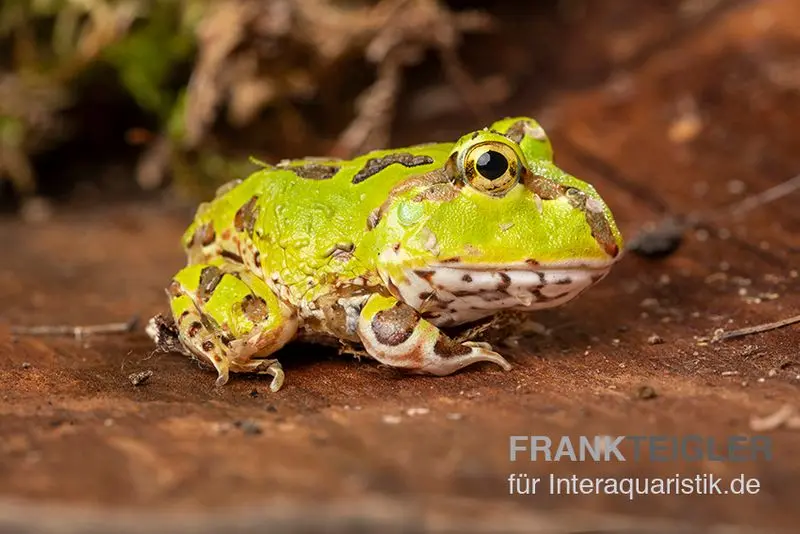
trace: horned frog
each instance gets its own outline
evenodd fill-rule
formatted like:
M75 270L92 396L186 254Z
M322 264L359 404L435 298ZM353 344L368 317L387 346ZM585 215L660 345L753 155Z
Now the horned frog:
M591 185L566 173L554 164L551 143L541 127L534 119L519 117L503 119L484 129L467 134L454 143L436 143L373 152L348 160L310 158L267 165L245 179L222 186L213 200L202 204L183 238L189 264L175 275L168 289L176 348L215 367L219 386L227 383L230 372L270 374L272 391L280 389L285 375L274 353L298 335L324 336L351 346L356 345L382 364L421 373L444 376L477 362L491 362L508 371L511 367L505 358L481 342L455 340L440 329L470 323L507 310L530 311L563 305L603 278L621 254L622 238L608 207ZM163 333L154 317L147 331L158 342Z

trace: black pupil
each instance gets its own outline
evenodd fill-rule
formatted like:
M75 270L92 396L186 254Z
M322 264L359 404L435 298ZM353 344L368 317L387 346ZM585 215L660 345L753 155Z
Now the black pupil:
M476 167L479 173L485 178L490 180L494 180L504 175L509 166L508 160L499 152L492 150L488 150L479 156L476 163Z

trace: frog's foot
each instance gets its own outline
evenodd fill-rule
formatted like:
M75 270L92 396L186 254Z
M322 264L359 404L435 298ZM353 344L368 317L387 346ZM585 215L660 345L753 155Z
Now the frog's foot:
M459 343L450 338L431 323L421 317L414 308L391 297L372 295L360 313L358 325L358 334L367 352L377 360L389 366L441 376L450 374L472 364L480 362L493 362L508 371L512 366L499 354L487 348L485 344L468 342Z
M279 361L266 358L287 343L297 331L297 317L293 310L280 301L262 280L248 271L229 271L227 265L191 265L178 272L168 290L170 303L180 342L191 354L213 365L218 374L217 385L225 385L231 372L270 374L273 378L270 388L277 392L285 379Z

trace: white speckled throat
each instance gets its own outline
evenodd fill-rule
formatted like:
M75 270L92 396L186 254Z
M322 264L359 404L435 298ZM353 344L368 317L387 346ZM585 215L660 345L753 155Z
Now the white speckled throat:
M457 325L477 320L502 310L529 311L559 306L576 297L586 289L605 277L613 262L580 263L567 263L544 266L520 265L478 265L439 263L405 271L405 280L391 280L402 300L416 309L437 326Z

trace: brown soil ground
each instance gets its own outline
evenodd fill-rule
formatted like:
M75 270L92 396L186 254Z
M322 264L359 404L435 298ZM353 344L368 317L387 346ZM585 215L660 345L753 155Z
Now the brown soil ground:
M796 326L713 344L697 342L719 328L734 329L800 314L800 214L797 193L765 207L691 231L678 252L658 262L629 254L604 282L567 307L535 316L551 333L530 336L508 353L515 366L509 373L478 366L447 378L409 377L311 345L293 346L280 354L288 379L280 393L271 394L264 379L235 376L225 388L214 387L214 375L176 354L155 354L143 332L81 339L14 336L2 325L0 335L0 531L51 532L92 531L138 532L175 530L188 532L289 530L378 531L663 532L734 524L749 533L757 526L796 531L800 515L800 430L785 427L764 431L774 442L772 462L508 462L509 435L699 435L708 436L754 435L750 418L768 416L787 404L800 409L800 332ZM562 78L596 80L529 100L524 94L499 112L540 116L551 133L560 165L595 184L613 208L627 236L667 213L708 212L780 183L800 170L800 4L791 0L732 5L697 23L680 25L675 16L651 17L641 26L631 15L601 9L590 30L576 30L556 45ZM189 217L156 203L127 203L59 210L50 221L33 227L13 218L0 221L2 322L13 324L88 324L151 316L165 309L164 285L184 261L177 241ZM759 494L662 496L564 495L509 496L507 477L512 472L547 478L548 474L614 477L712 473L727 480L742 473L761 481ZM401 133L401 142L427 140L429 129ZM148 369L154 373L145 384L133 386L128 375ZM665 342L648 343L654 333Z

